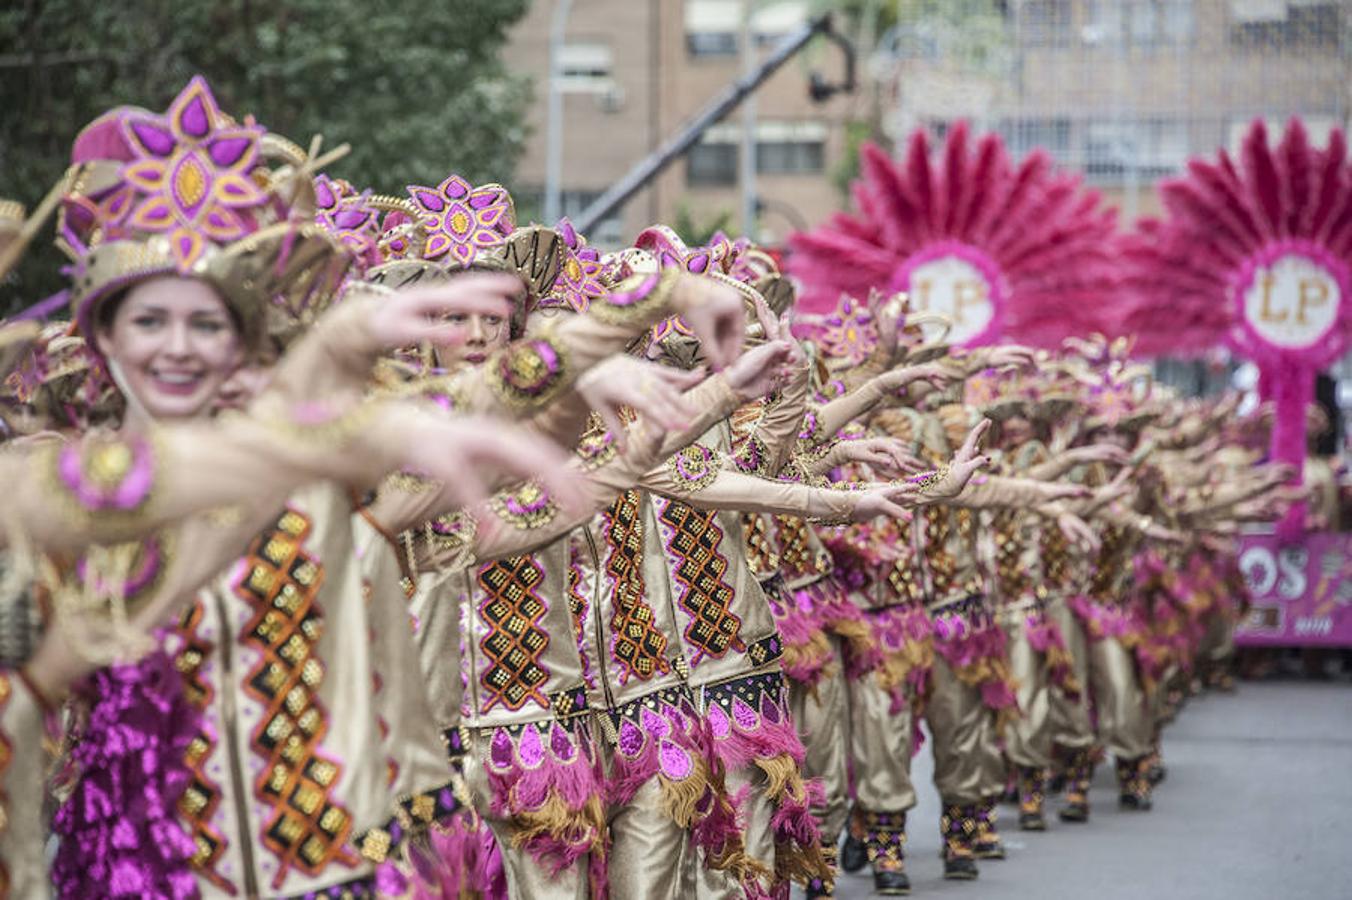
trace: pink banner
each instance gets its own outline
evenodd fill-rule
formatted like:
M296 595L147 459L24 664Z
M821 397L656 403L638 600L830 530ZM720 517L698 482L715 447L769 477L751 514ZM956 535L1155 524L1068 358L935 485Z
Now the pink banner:
M1327 532L1306 534L1293 543L1284 542L1274 535L1245 535L1241 540L1240 565L1251 591L1252 608L1237 632L1236 643L1242 646L1352 646L1352 533Z

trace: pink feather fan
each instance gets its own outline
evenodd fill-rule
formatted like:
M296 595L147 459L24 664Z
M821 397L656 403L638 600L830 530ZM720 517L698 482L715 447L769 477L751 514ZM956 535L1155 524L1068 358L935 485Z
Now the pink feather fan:
M1348 302L1346 274L1352 267L1352 169L1343 132L1334 129L1324 150L1313 147L1301 119L1293 118L1274 148L1262 121L1254 122L1243 139L1238 164L1221 148L1214 159L1193 158L1184 175L1162 182L1159 189L1166 215L1160 220L1145 220L1120 243L1126 274L1126 304L1112 331L1139 335L1138 352L1193 355L1226 343L1260 361L1271 350L1243 320L1241 294L1252 287L1254 271L1292 254L1308 259L1342 286L1342 303ZM1346 345L1347 325L1341 321L1323 339L1303 350L1313 366L1323 365Z
M1053 348L1065 337L1102 329L1121 280L1112 251L1116 213L1103 207L1099 193L1082 186L1079 176L1058 171L1041 149L1018 162L997 134L984 134L974 142L965 122L951 128L943 146L933 154L925 131L913 132L901 163L873 144L863 147L860 179L852 187L855 212L837 214L813 231L792 235L787 269L805 285L798 307L808 313L831 311L842 294L865 299L871 289L895 290L910 287L914 306L924 310L927 299L910 282L921 265L945 261L986 281L983 289L991 305L990 321L963 342L975 345L1003 338Z

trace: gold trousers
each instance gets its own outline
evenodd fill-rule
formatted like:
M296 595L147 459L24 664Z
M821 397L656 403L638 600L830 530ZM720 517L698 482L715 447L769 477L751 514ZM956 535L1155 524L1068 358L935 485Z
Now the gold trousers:
M1005 729L1005 754L1012 764L1022 767L1042 768L1051 764L1052 735L1051 711L1053 690L1050 684L1044 655L1034 648L1028 638L1026 627L1027 611L1001 618L1001 626L1005 633L1011 673L1017 683L1016 694L1021 716Z
M1096 712L1099 740L1116 758L1126 760L1138 759L1151 751L1155 717L1147 706L1147 699L1137 674L1131 652L1116 638L1106 637L1090 644L1090 682Z
M1049 698L1049 712L1051 737L1054 744L1071 751L1089 749L1095 742L1095 733L1089 709L1090 695L1092 688L1089 676L1090 660L1089 641L1082 624L1065 603L1057 603L1048 607L1048 616L1060 626L1072 663L1073 676L1082 689L1079 698L1071 698L1059 691L1052 691Z
M983 703L980 690L960 681L942 655L935 653L932 677L932 691L926 707L926 718L930 727L935 768L934 781L944 805L969 805L983 802L1002 793L1005 785L1005 769L998 742L995 712Z
M655 776L643 785L627 805L612 810L609 822L612 842L608 865L610 896L616 900L683 900L695 896L697 888L696 855L687 831L676 824L662 809L660 790Z
M823 845L835 846L845 825L848 813L847 739L849 727L846 679L840 662L839 639L831 638L837 660L812 689L792 680L788 680L788 703L805 750L803 777L820 779L825 793L825 804L811 811L821 827ZM856 772L861 771L856 758Z
M513 845L511 823L493 812L493 798L484 763L490 750L488 737L492 730L473 730L470 734L464 766L464 776L475 808L492 831L501 851L510 900L586 900L590 895L588 860L585 856L556 875L549 872L528 852Z
M849 757L853 767L856 805L863 811L879 813L902 813L916 806L916 794L911 778L913 735L912 710L908 702L900 712L892 712L892 693L880 685L878 673L870 672L859 678L847 680L849 716Z

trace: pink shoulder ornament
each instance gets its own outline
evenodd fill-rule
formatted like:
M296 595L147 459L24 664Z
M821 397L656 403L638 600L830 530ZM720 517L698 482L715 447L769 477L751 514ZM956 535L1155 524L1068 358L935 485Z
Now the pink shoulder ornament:
M803 281L803 311L824 312L843 294L864 298L873 289L907 293L916 312L937 312L951 320L950 343L971 347L1005 339L1054 348L1064 336L1093 330L1096 311L1111 301L1118 282L1110 246L1116 223L1113 211L1101 207L1099 193L1083 188L1077 175L1055 172L1050 157L1038 150L1016 163L997 134L984 134L971 149L967 123L957 123L934 161L924 131L914 132L902 164L871 143L862 149L862 178L852 186L856 212L838 214L815 230L791 236L788 270Z

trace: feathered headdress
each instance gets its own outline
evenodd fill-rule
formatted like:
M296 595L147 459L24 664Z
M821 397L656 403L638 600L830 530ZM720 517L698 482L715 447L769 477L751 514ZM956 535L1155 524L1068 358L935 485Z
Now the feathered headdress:
M1066 335L1091 330L1085 319L1113 298L1117 272L1109 244L1115 228L1114 212L1101 207L1098 192L1084 189L1077 175L1054 172L1050 158L1040 150L1016 163L997 134L984 134L971 149L967 124L953 126L936 164L924 131L913 133L902 165L872 143L863 147L861 158L863 177L852 186L856 212L839 214L816 230L792 236L788 270L802 280L804 310L827 311L842 293L864 298L873 289L908 292L917 311L940 311L953 320L951 338L954 344L975 345L1001 338L1053 347Z

